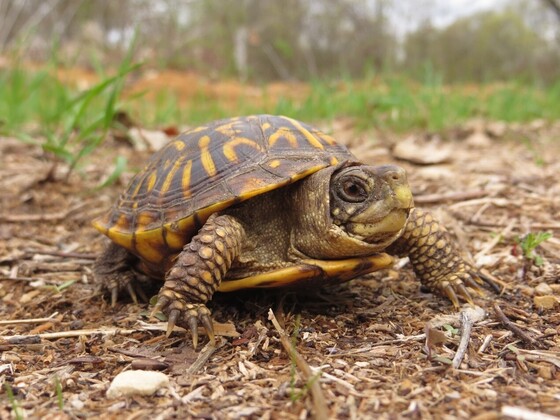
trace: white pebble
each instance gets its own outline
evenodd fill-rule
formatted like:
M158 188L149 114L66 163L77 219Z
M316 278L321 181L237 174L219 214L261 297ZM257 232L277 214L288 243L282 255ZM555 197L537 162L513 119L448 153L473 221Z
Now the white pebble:
M107 397L112 398L116 398L121 396L140 395L152 395L157 391L168 386L169 384L169 379L164 373L154 371L132 370L119 373L113 380L107 391Z
M540 296L549 295L553 294L553 291L549 284L542 282L535 287L535 293Z

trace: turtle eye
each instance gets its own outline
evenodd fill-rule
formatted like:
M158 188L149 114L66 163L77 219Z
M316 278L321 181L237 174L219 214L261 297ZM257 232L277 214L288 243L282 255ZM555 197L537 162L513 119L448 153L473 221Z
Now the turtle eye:
M363 202L367 199L368 195L367 189L365 183L362 179L354 177L348 177L341 182L338 194L340 198L347 202L354 203L358 203Z

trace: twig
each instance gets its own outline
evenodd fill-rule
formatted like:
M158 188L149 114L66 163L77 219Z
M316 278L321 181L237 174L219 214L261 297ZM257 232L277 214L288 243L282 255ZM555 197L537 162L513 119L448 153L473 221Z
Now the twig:
M86 336L98 334L107 335L128 335L142 331L137 329L104 328L98 329L87 329L46 333L31 335L22 335L2 336L0 339L8 342L12 340L23 340L34 337L41 339L53 339Z
M472 330L472 327L475 321L471 316L469 311L461 311L460 315L461 327L461 336L459 345L456 353L453 359L452 364L453 369L458 369L462 361L467 350Z
M415 203L422 204L431 204L446 201L461 201L484 197L488 196L491 192L484 190L475 190L471 191L461 192L456 193L434 194L429 194L417 196L414 199Z
M523 420L559 420L559 417L554 416L535 411L520 407L510 406L502 406L501 413L503 416Z
M54 251L34 250L26 250L26 252L35 254L55 256L67 258L73 258L80 259L95 260L97 257L97 255L72 252Z
M194 363L187 369L186 374L188 375L192 375L199 371L204 365L215 351L222 347L227 341L221 337L216 345L212 345L210 341L201 351L198 357Z
M325 419L330 418L327 407L327 403L319 383L319 382L312 379L314 375L312 370L305 360L297 351L282 327L281 327L272 310L270 308L269 313L269 320L271 320L280 337L281 343L292 361L294 361L296 365L301 372L304 381L309 383L315 409L315 418L320 419Z
M509 234L515 225L516 225L517 221L516 219L512 219L506 227L497 235L481 250L474 256L475 261L476 260L485 255L490 251Z
M149 358L150 356L140 353L125 349L115 348L117 347L110 347L106 349L108 350L117 353L122 354L129 357L136 358Z
M525 342L532 344L536 344L536 340L529 336L515 324L507 318L507 317L503 312L500 307L496 302L493 306L496 315L502 324Z
M26 277L20 277L22 276L14 277L4 276L0 276L0 281L20 281L29 282L34 281L43 280L42 278Z
M67 210L59 212L53 213L27 214L0 214L0 221L5 222L12 222L16 223L25 222L48 221L59 221L67 218L71 214L91 204L87 202L82 202Z
M484 352L490 343L493 337L491 334L488 334L483 341L483 342L477 352L479 354Z
M58 312L54 312L50 317L42 318L21 319L11 320L0 321L0 326L3 325L15 325L28 324L48 322L59 322L61 321L55 318L58 314Z
M469 220L469 224L485 227L494 228L505 227L508 225L505 223L497 222L493 222L478 220ZM560 223L530 223L530 229L541 229L560 230ZM458 215L454 213L455 217ZM461 219L465 219L463 216Z

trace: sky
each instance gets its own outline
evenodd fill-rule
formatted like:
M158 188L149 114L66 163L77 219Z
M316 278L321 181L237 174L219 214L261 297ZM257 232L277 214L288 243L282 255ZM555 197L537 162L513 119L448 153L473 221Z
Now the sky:
M406 33L415 29L425 21L429 19L434 26L441 27L448 25L458 18L470 15L477 12L485 10L496 10L502 8L506 5L508 0L401 0L393 2L393 9L391 7L390 18L395 24L395 29L399 36L403 38Z

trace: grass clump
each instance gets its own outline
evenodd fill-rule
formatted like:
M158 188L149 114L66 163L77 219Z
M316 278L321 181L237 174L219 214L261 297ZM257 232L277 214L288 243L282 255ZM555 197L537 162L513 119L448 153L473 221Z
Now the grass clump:
M34 72L24 69L18 65L0 73L0 114L5 117L0 123L0 134L15 136L25 142L40 145L44 151L52 154L55 158L68 164L67 176L74 170L79 162L99 146L106 137L108 130L114 125L114 118L126 75L139 67L125 61L114 76L107 77L92 87L82 92L77 92L60 82L53 74L54 68L45 68Z
M537 266L541 266L544 262L542 257L535 253L536 248L542 243L552 237L552 234L548 232L530 232L522 238L518 240L522 250L523 256L526 260L532 262Z

